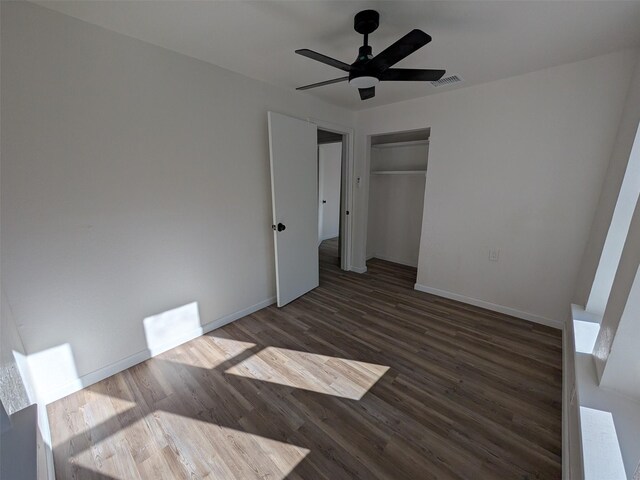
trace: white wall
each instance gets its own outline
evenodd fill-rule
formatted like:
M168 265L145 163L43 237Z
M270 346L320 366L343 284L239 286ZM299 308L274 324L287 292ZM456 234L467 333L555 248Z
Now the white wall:
M576 277L614 141L637 52L623 51L498 81L359 112L357 150L358 174L367 179L366 135L431 127L429 162L417 282L423 286L508 308L514 313L539 321L560 325L567 315L574 290ZM363 266L365 258L366 215L359 215L355 230L358 242L354 252L354 265ZM367 187L365 182L357 191L356 205L358 212L366 211ZM500 249L498 262L488 261L491 248Z
M421 144L409 144L392 146L388 144L381 146L373 146L370 153L370 167L371 171L390 170L424 170L427 168L428 156L428 142Z
M318 158L319 170L318 174L319 182L319 241L337 237L339 235L340 219L340 203L342 164L342 142L338 143L322 144L318 146ZM321 203L323 199L327 202L325 204Z
M2 287L0 289L0 400L3 409L9 416L17 413L23 418L23 410L37 401L32 381L25 348ZM53 478L53 458L51 448L50 433L46 406L40 402L37 406L37 414L36 438L32 439L35 444L35 451L25 451L21 453L27 457L22 459L32 464L22 466L22 473L36 470L38 479ZM8 437L12 441L24 435L24 431L14 432L15 436L3 429L3 438ZM21 422L11 427L17 429L30 429L32 425Z
M6 412L10 415L24 408L32 403L25 382L21 373L21 368L16 359L21 355L25 355L24 347L5 297L4 292L0 292L1 296L0 323L0 399Z
M414 267L418 266L418 260L425 193L425 175L377 175L372 174L370 178L367 241L367 258L374 257ZM427 163L428 145L415 145L415 146L371 148L371 170L425 170Z
M586 311L603 316L618 266L633 214L634 209L640 194L640 128L636 134L636 139L628 163L624 179L622 183L603 249L600 258L586 306Z
M590 312L602 316L611 288L640 187L640 145L638 128L640 121L640 54L636 61L636 67L628 89L627 96L616 139L595 214L577 282L574 302L585 306Z
M640 201L636 200L631 224L624 242L622 254L595 344L593 354L601 386L615 390L640 401L640 320Z
M160 318L166 328L167 316L153 316L197 301L195 316L177 315L166 337L181 338L193 332L193 324L206 324L247 308L268 304L275 294L267 129L267 109L352 126L355 115L302 94L269 86L211 65L27 3L2 3L2 229L2 283L28 354L33 356L37 383L45 391L77 385L72 376L97 380L109 365L125 366L145 356L149 347L142 320Z

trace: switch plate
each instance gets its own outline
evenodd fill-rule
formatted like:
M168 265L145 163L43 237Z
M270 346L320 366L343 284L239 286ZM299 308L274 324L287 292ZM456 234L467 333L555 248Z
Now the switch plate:
M489 254L489 260L492 261L497 262L499 258L499 249L490 249Z

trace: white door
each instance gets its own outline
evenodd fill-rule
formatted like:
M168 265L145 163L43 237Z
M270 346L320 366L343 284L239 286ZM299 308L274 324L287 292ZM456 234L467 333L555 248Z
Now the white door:
M280 308L319 285L318 228L317 128L315 124L273 112L268 112L272 199L276 269L277 303Z
M318 170L319 174L320 212L321 217L319 223L320 227L320 240L325 240L334 238L339 236L340 216L341 180L342 166L342 143L333 143L320 145L318 148L319 152L318 159L319 166Z
M322 203L324 187L323 162L323 158L321 154L321 145L318 145L317 151L318 171L318 247L323 239L323 203Z

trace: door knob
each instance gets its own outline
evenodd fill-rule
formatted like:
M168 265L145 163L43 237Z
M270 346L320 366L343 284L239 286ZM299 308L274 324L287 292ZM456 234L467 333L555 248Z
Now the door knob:
M277 231L280 232L284 231L286 228L285 224L279 223L277 225Z
M322 200L322 204L326 204L327 203L326 200Z

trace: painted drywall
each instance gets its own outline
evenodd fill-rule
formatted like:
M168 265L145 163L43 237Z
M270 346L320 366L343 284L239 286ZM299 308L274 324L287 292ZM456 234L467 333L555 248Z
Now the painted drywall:
M510 309L542 322L561 325L568 313L578 271L618 127L638 51L622 51L507 79L358 112L357 170L365 181L357 191L356 207L366 212L368 193L367 135L430 127L429 173L427 177L417 282L423 286ZM354 217L357 240L353 263L357 266L365 266L366 214ZM489 249L499 249L499 261L489 261Z
M339 235L340 215L340 200L341 184L342 162L342 142L318 145L319 218L319 241L337 237ZM327 203L322 203L323 199Z
M421 170L426 170L428 162L428 143L424 144L409 144L397 146L393 146L389 144L383 144L383 146L372 146L370 157L370 168L371 172L380 171Z
M127 37L26 2L2 2L2 184L1 239L2 282L27 354L33 359L34 375L41 395L85 383L73 377L96 380L113 366L123 368L164 347L148 344L153 330L168 326L162 313L196 302L195 316L177 315L159 338L187 338L201 326L261 307L273 299L275 290L267 128L268 109L304 118L310 117L352 127L355 114L294 91L276 88L177 53ZM148 318L161 318L163 322L142 322Z
M36 460L37 454L36 444L37 432L37 405L32 405L16 412L10 416L6 414L4 407L0 405L0 451L0 477L15 480L33 480L38 477Z
M425 188L425 175L379 175L371 174L370 179L367 242L367 258L378 258L402 264L416 267L418 263ZM371 171L387 170L425 170L427 166L428 145L413 146L371 149Z
M7 478L34 478L31 472L36 471L37 480L53 479L53 459L51 447L50 432L46 407L43 403L37 403L36 397L25 348L13 316L11 308L2 288L0 289L0 400L3 412L12 417L3 418L10 423L3 426L3 441L23 444L20 460L26 465L18 465L18 471L10 470L15 466L3 466L3 475L7 473ZM3 455L3 460L10 457Z
M623 114L621 118L615 143L602 189L578 277L574 302L585 307L594 314L603 315L620 257L637 197L640 161L637 157L640 153L640 146L636 145L638 141L640 117L640 54L636 61L636 67L629 86ZM635 148L636 162L631 161Z
M0 320L0 401L8 415L10 415L26 407L31 404L28 392L17 360L25 355L25 349L14 321L7 301L3 291L1 295Z
M627 236L635 207L640 194L640 129L638 129L629 159L607 235L586 305L586 310L595 314L602 316L605 310L616 272L620 261L625 240Z
M610 295L594 347L593 352L596 368L600 381L600 385L623 393L640 401L640 357L637 352L640 340L640 201L637 201L613 284Z

